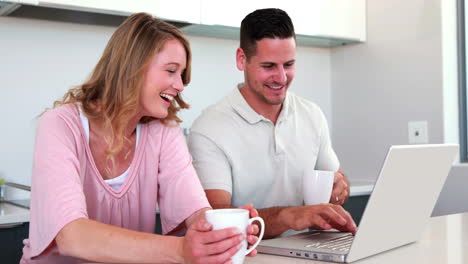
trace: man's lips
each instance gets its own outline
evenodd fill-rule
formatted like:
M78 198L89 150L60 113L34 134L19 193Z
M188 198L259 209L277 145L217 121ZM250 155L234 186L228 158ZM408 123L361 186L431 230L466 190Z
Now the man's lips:
M276 91L282 90L282 89L286 87L286 85L273 84L271 85L266 84L263 86L265 86L270 89Z

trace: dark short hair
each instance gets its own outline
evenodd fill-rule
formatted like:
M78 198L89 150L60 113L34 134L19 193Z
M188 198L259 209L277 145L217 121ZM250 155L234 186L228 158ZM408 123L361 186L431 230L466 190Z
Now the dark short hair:
M292 37L296 38L292 21L288 14L283 10L275 8L268 8L266 9L259 9L247 15L241 22L240 35L240 48L242 48L248 59L256 53L256 42L264 38L277 38L284 39Z

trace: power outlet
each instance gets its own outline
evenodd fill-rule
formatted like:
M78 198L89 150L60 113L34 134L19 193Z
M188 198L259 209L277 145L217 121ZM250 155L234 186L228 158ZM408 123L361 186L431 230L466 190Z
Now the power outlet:
M412 121L408 122L408 138L409 144L427 144L428 142L428 122L426 121Z

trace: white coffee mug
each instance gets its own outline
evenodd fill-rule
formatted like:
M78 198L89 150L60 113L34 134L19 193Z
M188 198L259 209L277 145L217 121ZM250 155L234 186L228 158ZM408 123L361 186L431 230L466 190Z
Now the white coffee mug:
M310 170L305 170L303 174L303 182L304 204L307 205L313 205L325 203L329 203L331 196L333 187L334 179L334 172L330 171Z
M214 210L210 210L205 212L205 216L207 221L213 226L213 230L218 230L232 227L236 227L240 229L245 236L247 233L247 227L255 221L259 221L261 225L261 229L260 234L258 237L258 241L247 250L247 240L242 241L243 245L239 250L231 259L234 264L240 264L244 262L245 256L249 254L251 251L257 247L264 235L265 225L263 219L260 217L256 217L250 218L249 215L250 214L249 210L243 209L216 209Z

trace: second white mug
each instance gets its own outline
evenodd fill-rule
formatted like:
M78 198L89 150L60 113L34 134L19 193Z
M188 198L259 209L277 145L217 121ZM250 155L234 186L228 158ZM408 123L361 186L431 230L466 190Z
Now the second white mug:
M333 187L334 179L334 172L330 171L310 170L305 170L303 174L303 182L304 204L307 205L313 205L325 203L329 203L331 196Z

